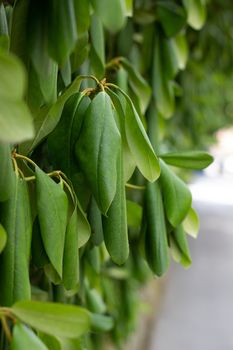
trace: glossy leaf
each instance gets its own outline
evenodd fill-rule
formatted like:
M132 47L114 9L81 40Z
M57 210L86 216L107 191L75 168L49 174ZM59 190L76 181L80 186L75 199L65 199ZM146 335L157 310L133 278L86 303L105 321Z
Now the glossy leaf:
M90 61L92 70L97 77L98 79L103 78L105 70L105 50L104 33L102 24L97 16L93 15L91 21L90 33L91 37L92 44L90 50Z
M58 303L47 303L32 301L22 301L22 302L15 303L11 309L12 313L23 322L36 329L47 334L60 337L72 338L76 338L89 330L90 324L90 315L88 311L83 308L77 306L69 305L65 305Z
M7 240L7 234L3 226L0 223L0 253L2 252L6 244Z
M167 164L172 165L178 167L196 170L201 170L209 166L213 161L213 157L209 154L207 152L199 151L183 151L179 152L173 152L160 155L160 159L161 157Z
M199 230L199 220L198 215L194 209L192 208L191 207L187 215L182 223L182 225L184 229L184 231L194 238L198 238L197 237Z
M126 14L125 0L111 0L111 3L107 0L91 0L93 6L95 11L101 20L104 25L110 32L115 33L125 26Z
M182 7L171 1L159 1L157 7L158 5L158 15L166 35L169 37L175 36L184 26L186 23L186 13L183 7Z
M67 197L60 184L56 184L48 175L43 172L40 168L36 167L35 171L36 177L36 198L38 214L40 224L41 234L45 250L52 264L61 278L62 276L63 256L65 240L65 236L67 221L68 201Z
M204 0L183 0L183 3L186 9L188 16L188 24L193 28L197 30L201 29L205 22L206 18L206 1Z
M146 188L145 197L145 216L147 224L147 229L145 235L145 247L146 259L150 267L154 273L158 276L162 276L167 270L169 266L168 242L167 237L167 232L165 220L164 209L160 187L157 181L153 183L148 183Z
M0 305L11 306L15 301L30 299L30 295L29 266L31 239L31 233L32 229L30 205L29 200L27 185L25 181L17 177L14 191L9 199L1 204L0 213L0 220L7 233L7 242L5 248L0 256L0 264L1 268L0 281Z
M34 332L27 327L20 323L16 323L18 324L14 325L13 332L13 336L12 341L10 346L10 350L20 350L24 349L43 350L48 350L48 349L44 343L40 340Z
M15 181L15 175L12 162L11 155L11 148L9 144L1 143L0 141L0 201L4 201L8 199L13 192L14 191Z
M161 173L160 180L162 187L162 192L164 203L165 210L167 218L173 227L175 227L181 223L184 219L188 212L191 206L192 201L192 197L190 192L188 188L184 182L161 160L160 162L161 168Z
M48 5L49 11L48 18L49 22L48 33L48 48L50 56L60 65L64 64L66 60L71 53L75 46L77 38L77 28L73 0L69 0L65 1L61 0L49 0Z
M112 203L107 213L107 217L102 217L103 227L104 241L109 254L114 262L119 265L125 263L128 257L129 253L127 222L125 187L123 171L122 157L120 153L118 157L117 170L117 180L116 193Z
M115 122L112 110L111 101L108 95L104 92L100 92L95 97L88 108L84 119L81 133L75 148L77 160L82 171L84 173L102 213L105 215L114 197L116 190L117 174L117 159L119 152L121 142L121 138Z
M123 57L119 59L122 66L123 66L128 73L130 85L132 89L135 93L138 96L142 113L145 113L146 109L148 106L150 100L151 94L151 89L147 82L146 81L135 68L126 58Z
M126 100L125 125L126 136L130 150L140 171L144 177L148 180L152 182L158 178L160 174L160 168L158 160L154 152L151 144L142 123L138 114L130 98L121 90Z

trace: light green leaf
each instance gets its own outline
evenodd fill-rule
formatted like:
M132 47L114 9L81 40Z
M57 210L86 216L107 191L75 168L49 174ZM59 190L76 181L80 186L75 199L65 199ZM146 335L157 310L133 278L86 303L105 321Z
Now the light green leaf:
M116 190L117 174L117 159L121 143L121 138L114 119L110 97L104 92L100 92L95 97L88 108L83 122L82 131L76 145L75 150L79 166L84 173L94 195L97 203L102 213L105 215L114 197Z
M164 203L165 210L167 218L173 227L175 227L181 223L184 219L188 212L191 206L192 201L192 197L190 192L186 184L161 160L160 162L161 168L161 175L159 180L162 186L162 192Z
M147 224L147 228L145 234L145 247L146 259L150 267L154 273L158 276L162 276L167 270L169 266L168 242L167 237L167 232L165 220L164 209L160 187L157 181L153 183L147 183L145 195L145 216Z
M160 159L161 157L167 164L172 165L178 167L196 170L200 170L205 168L209 166L213 161L213 157L209 154L207 152L199 151L182 151L180 152L173 152L160 155Z
M109 316L102 315L100 314L96 314L92 313L91 316L91 327L93 331L98 332L107 332L111 330L114 326L114 321L113 317Z
M69 305L65 305L58 303L49 303L33 301L22 301L22 302L15 303L11 309L11 312L22 321L30 326L35 329L50 335L54 336L70 338L77 338L81 335L88 331L90 327L90 313L83 308L77 306Z
M74 48L77 40L77 28L73 0L69 0L65 1L61 0L49 0L48 5L49 12L48 13L48 19L49 23L48 30L48 48L50 56L61 66L63 65Z
M74 2L74 6L76 19L78 35L82 34L88 30L89 29L90 21L90 4L89 0L75 0Z
M183 0L183 3L186 9L188 16L188 24L193 28L197 30L201 29L205 22L206 18L206 1L204 0Z
M43 172L40 168L36 167L35 171L36 177L36 198L41 234L46 253L52 264L61 278L62 276L63 254L64 250L66 226L67 224L68 199L60 184L55 183L48 175Z
M185 34L181 33L180 33L173 39L174 41L174 50L179 69L182 70L184 70L186 66L188 58L188 54L189 52L187 40Z
M192 262L189 249L187 238L182 226L180 225L173 231L171 235L173 239L173 243L175 244L180 254L180 260L179 262L186 268L190 267L190 266Z
M128 17L132 17L133 15L133 0L125 0L126 10L126 14Z
M77 201L77 211L78 221L77 225L78 229L78 246L79 248L86 244L89 239L91 235L91 229L90 225L82 208L78 200Z
M197 212L192 208L191 207L187 215L182 223L182 225L184 229L184 231L194 238L198 238L197 237L199 230L199 220Z
M111 0L111 2L108 1L110 0L91 0L93 6L95 11L101 20L104 25L110 32L115 33L121 29L125 25L126 19L126 7L125 0Z
M103 235L102 218L101 213L93 196L92 196L90 200L88 211L88 217L91 227L91 240L95 246L99 246L103 241Z
M0 223L0 253L2 252L6 244L7 240L7 234L3 226Z
M13 193L7 201L1 203L0 214L0 220L7 233L7 243L0 257L1 274L0 275L0 305L10 306L15 302L19 300L25 300L30 299L31 295L29 275L29 264L32 226L30 205L27 184L24 180L16 177L16 182Z
M42 350L48 350L48 349L44 343L38 338L34 332L27 327L21 324L22 323L18 323L14 326L13 331L13 338L10 346L10 350L21 350L25 349Z
M140 227L142 218L142 206L137 203L129 200L128 199L126 203L127 205L127 222L129 226L136 227Z
M123 169L123 165L121 151L119 153L117 165L117 178L116 193L107 213L107 217L102 217L104 240L105 244L109 254L114 262L119 265L125 263L128 257L129 253L128 233L127 226L126 206L125 187Z
M15 181L15 177L11 156L11 148L9 144L1 143L0 141L0 201L4 201L8 199L13 192L14 191Z
M127 141L131 152L135 160L137 166L144 177L148 180L152 182L158 178L160 174L160 168L159 163L145 130L138 114L131 100L128 95L124 93L120 88L119 90L125 98L126 102L125 127Z
M120 59L121 66L122 65L128 73L130 86L137 96L138 96L141 110L142 113L145 113L149 103L151 95L151 89L147 82L146 81L140 74L136 69L126 58L122 57Z
M172 37L174 36L185 26L186 22L186 15L185 11L182 7L171 1L160 1L156 3L158 7L158 15L163 28L165 33L168 37Z
M93 15L91 21L91 25L90 30L91 40L92 44L90 50L90 61L92 70L96 77L100 79L103 78L105 70L105 50L104 33L102 24L97 16Z

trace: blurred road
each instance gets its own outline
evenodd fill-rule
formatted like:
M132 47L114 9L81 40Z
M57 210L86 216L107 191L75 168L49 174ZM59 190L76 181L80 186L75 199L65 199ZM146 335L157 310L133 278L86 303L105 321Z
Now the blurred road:
M177 264L173 264L168 276L165 291L161 303L158 317L154 329L149 350L233 350L233 344L233 179L225 178L210 179L202 178L191 186L194 200L194 206L198 211L201 224L200 234L197 240L189 239L193 263L189 270L185 270Z

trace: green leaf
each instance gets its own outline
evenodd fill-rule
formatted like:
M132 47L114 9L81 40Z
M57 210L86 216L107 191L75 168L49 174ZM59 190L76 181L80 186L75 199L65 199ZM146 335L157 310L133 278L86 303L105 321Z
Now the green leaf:
M151 89L147 82L146 81L140 74L136 69L126 58L123 57L119 59L122 66L123 66L128 73L130 85L132 89L138 97L139 98L140 106L142 113L145 113L149 103L151 95Z
M200 170L205 168L209 166L213 161L213 157L209 154L207 152L199 151L182 151L180 152L173 152L160 155L160 159L161 157L167 164L172 165L178 167L196 170Z
M40 227L39 222L38 216L37 216L34 221L33 225L32 234L32 244L31 249L32 261L35 266L39 268L43 268L45 265L49 264L49 259L46 253L41 235Z
M11 155L11 148L9 144L1 143L0 141L0 201L4 201L8 199L13 192L14 191L15 181L15 175L12 162Z
M180 33L173 39L174 41L174 51L176 58L177 64L178 62L178 67L180 70L184 70L186 66L188 58L188 53L189 51L187 41L185 34L181 33Z
M199 230L199 220L198 215L194 209L192 208L191 207L187 215L182 223L182 225L184 229L184 231L194 238L198 238L197 237Z
M187 268L191 265L192 261L191 258L188 244L186 235L181 225L180 225L172 232L171 236L173 237L174 242L176 245L180 253L180 257L181 257L179 262L186 268Z
M101 296L96 289L91 289L90 286L87 286L86 291L86 302L87 306L90 311L98 314L102 314L106 312L106 305L103 300Z
M133 15L133 0L125 0L126 10L126 14L128 17L132 17Z
M131 152L140 171L144 177L148 180L152 182L158 178L160 174L160 168L159 163L145 130L138 114L129 96L124 93L120 88L119 90L125 98L126 102L125 121L126 138Z
M114 322L113 317L109 316L102 315L100 314L96 314L92 313L91 316L91 329L95 332L107 332L111 330L114 326Z
M92 196L90 200L89 208L88 213L88 217L91 227L91 240L95 246L99 246L103 241L103 231L102 222L101 213L93 196Z
M20 148L21 153L26 153L26 154L30 152L55 128L59 121L62 113L63 108L66 102L70 96L76 93L79 89L82 78L81 76L78 76L72 83L58 98L55 104L49 107L47 106L42 107L38 113L35 117L34 121L35 127L35 137L32 141L24 143Z
M75 46L77 38L77 28L73 0L69 0L65 1L61 0L49 0L48 5L49 12L48 13L49 26L48 27L48 48L50 56L57 62L60 66L63 65L73 50Z
M127 222L129 226L136 227L140 227L142 218L142 206L137 203L129 200L128 199L126 203L127 205Z
M126 11L125 0L111 0L111 2L108 1L110 0L91 0L93 6L95 11L101 20L104 25L110 32L115 33L122 29L125 24L126 20Z
M65 240L65 236L67 221L68 201L67 197L60 184L56 184L48 175L43 172L40 168L36 167L35 171L36 179L36 198L41 234L44 246L49 259L60 277L62 277L63 256Z
M14 326L13 331L13 336L12 341L10 346L10 350L20 350L24 349L43 350L48 350L48 349L44 343L38 338L34 332L27 327L21 324L22 323L18 323Z
M29 264L32 226L31 217L30 205L28 191L26 182L16 176L16 185L14 186L14 190L10 198L1 204L0 213L0 220L7 233L7 242L5 248L0 256L0 264L1 268L0 281L0 304L6 306L10 306L16 301L30 299L31 293L30 289L29 270Z
M76 338L88 331L90 326L90 313L83 308L76 306L69 305L65 305L58 303L48 303L33 301L22 301L22 302L15 303L11 309L11 312L22 321L32 327L40 331L50 335L55 336L69 338Z
M91 21L91 25L90 30L91 40L92 44L90 50L90 61L92 70L96 76L96 77L100 79L103 78L105 70L105 48L104 33L102 24L97 16L93 15Z
M159 180L162 186L162 192L164 203L165 210L168 220L174 228L178 225L183 221L189 210L191 206L192 201L192 197L190 192L188 188L184 182L161 160L160 162L161 168L161 175Z
M3 36L1 35L7 36L9 35L8 28L7 20L6 15L5 8L3 4L1 2L0 7L0 35Z
M76 19L77 27L77 31L79 35L85 32L89 29L90 23L90 5L89 0L75 0L74 2L74 6Z
M188 24L193 28L197 30L201 29L205 22L206 18L206 1L204 0L183 0L183 3L186 9L188 16Z
M114 262L119 265L125 263L128 257L129 253L128 233L127 226L126 206L125 187L123 169L122 156L120 151L119 153L117 167L117 178L116 193L114 198L107 213L107 217L102 217L104 240L105 244L109 254Z
M48 140L48 146L50 157L55 167L61 169L66 175L70 177L73 173L78 171L77 165L75 164L74 151L74 147L77 140L79 136L84 116L88 106L91 101L89 97L84 96L80 93L76 93L69 98L65 104L60 120L53 132L49 135Z
M7 240L7 234L3 226L0 223L0 253L2 252L6 244Z
M79 165L83 173L84 173L101 211L105 215L114 197L116 190L117 174L117 159L121 143L121 138L114 119L110 97L104 92L100 92L95 97L88 108L83 122L82 131L75 147L76 154Z
M146 259L150 267L154 273L158 276L162 276L167 270L169 266L168 242L167 237L167 232L165 220L164 209L160 187L157 181L153 183L147 183L145 195L145 216L147 224L147 229L145 235L145 247Z
M163 28L165 33L168 37L172 37L174 36L185 26L186 22L186 13L184 9L182 7L171 1L160 1L157 3L158 9L158 15Z
M78 200L77 201L77 207L78 225L77 223L78 229L78 246L79 248L86 244L89 239L91 235L91 230L90 225L82 208Z

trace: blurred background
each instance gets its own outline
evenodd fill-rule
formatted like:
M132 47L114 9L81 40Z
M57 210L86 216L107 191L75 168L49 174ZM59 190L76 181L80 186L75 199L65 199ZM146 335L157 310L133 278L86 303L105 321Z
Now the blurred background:
M193 260L192 266L186 271L178 265L174 264L162 284L156 318L150 337L148 350L178 350L182 349L197 350L203 349L208 350L229 350L233 349L233 205L233 81L232 77L233 57L233 2L213 0L208 2L208 14L206 24L200 32L190 30L189 35L192 43L190 51L191 60L188 64L187 71L180 77L185 93L182 97L175 118L171 120L169 139L174 134L174 142L184 146L191 142L193 148L207 147L215 159L214 163L205 171L197 173L191 175L189 182L194 201L194 206L200 217L200 232L197 240L190 240L190 247ZM186 112L187 119L180 117ZM179 135L180 128L186 131Z

